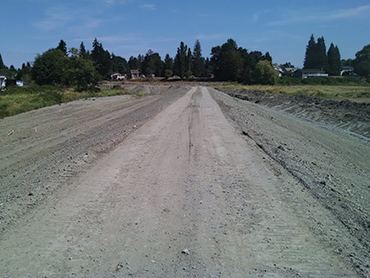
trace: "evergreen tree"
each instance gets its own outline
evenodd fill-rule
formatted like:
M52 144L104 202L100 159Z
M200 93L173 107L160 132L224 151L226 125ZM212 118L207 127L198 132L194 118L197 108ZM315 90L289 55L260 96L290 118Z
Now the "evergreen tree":
M163 71L163 63L158 53L155 53L150 49L147 53L142 63L142 73L144 73L147 77L151 77L154 73L155 76L161 76Z
M141 65L140 67L140 63L138 59L139 58L137 58L133 56L132 55L129 59L128 64L130 70L136 70L140 69Z
M104 49L101 43L95 38L94 42L93 43L93 49L91 52L91 57L95 68L101 76L108 79L112 71L111 55L110 55L109 51L104 50Z
M204 72L204 66L205 60L202 56L201 51L201 46L199 41L198 39L195 43L193 51L192 62L192 73L197 77L201 76Z
M316 44L314 36L312 34L308 43L307 48L306 46L306 51L304 63L304 69L314 69L316 66L315 56L316 54Z
M186 59L186 73L185 71L186 78L189 78L192 74L191 67L192 69L192 52L190 47L189 47L187 52Z
M322 38L318 38L317 42L316 57L316 68L327 71L326 70L328 69L328 64L327 55L324 37L320 37Z
M164 61L164 70L169 70L173 71L173 58L171 58L169 54L166 54Z
M332 76L339 76L341 72L341 62L340 53L338 47L331 43L330 47L329 48L327 56L328 58L328 74Z
M180 77L182 80L185 77L188 69L187 66L188 66L187 59L188 49L187 45L184 44L184 42L181 42L179 47L177 49L177 53L174 60L174 73Z
M112 62L112 70L113 72L117 72L123 74L127 74L128 72L128 65L127 60L119 56L115 56L112 52L111 58Z
M1 54L0 55L0 70L5 69L6 69L6 66L4 65L3 60Z
M272 63L272 58L269 52L266 52L265 57L264 55L265 59L265 60L270 61L268 62Z
M63 52L65 56L66 54L67 56L67 49L66 42L64 40L60 40L58 47L55 49L57 49Z

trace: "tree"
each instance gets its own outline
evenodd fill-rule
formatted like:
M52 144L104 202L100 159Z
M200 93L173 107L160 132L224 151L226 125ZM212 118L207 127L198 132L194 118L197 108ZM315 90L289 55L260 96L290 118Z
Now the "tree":
M36 84L43 85L53 85L62 84L66 81L65 74L67 70L67 62L65 54L61 50L57 49L49 49L49 50L40 55L37 55L32 69L32 77Z
M308 43L307 48L306 46L306 51L304 63L304 68L307 69L311 69L315 68L316 64L315 66L316 44L315 39L313 34L312 34Z
M316 69L327 70L328 68L328 62L325 43L324 37L319 37L316 44L315 41L313 34L312 34L309 41L306 49L306 53L305 57L304 66L305 69Z
M201 76L204 72L204 68L205 60L202 56L201 50L201 46L199 41L198 39L195 43L192 56L192 65L191 70L192 68L192 73L197 77Z
M320 37L317 41L316 64L317 65L316 68L323 70L327 70L328 68L328 64L327 55L324 37Z
M6 66L4 65L3 60L1 54L0 55L0 70L5 69L6 69Z
M123 74L127 74L128 72L128 65L127 60L119 56L115 56L112 52L111 58L112 64L112 68L113 72L117 72Z
M274 70L274 69L270 61L266 60L260 60L256 65L254 73L254 75L256 83L266 85L273 85L276 83L278 76L278 72Z
M163 63L158 53L155 53L150 49L147 53L141 65L141 70L147 77L151 77L154 73L155 76L162 76L163 72Z
M93 43L93 49L91 52L91 57L95 68L98 72L103 78L109 78L112 71L111 55L110 55L109 51L104 50L104 49L101 43L95 38L95 39Z
M332 76L339 76L341 72L341 60L340 55L339 48L332 43L331 44L329 48L327 56L328 58L328 74Z
M353 65L356 73L361 76L366 77L370 77L370 44L365 46L364 46L362 50L357 52L356 54L356 58L353 61Z
M132 56L129 58L128 65L130 70L136 70L140 68L140 63L138 59L136 57Z
M188 65L187 59L188 49L187 45L184 44L184 42L180 42L180 46L177 49L177 53L174 60L174 73L180 77L182 80L185 77L188 69L187 67Z
M216 47L212 48L212 53L211 51L212 58L211 58L214 68L214 72L216 79L220 80L229 81L237 81L241 74L243 66L243 60L240 51L237 47L236 42L232 39L228 39L226 43L225 43L220 47Z
M66 60L68 60L68 70L66 74L70 85L74 86L77 91L94 91L100 79L98 74L94 67L93 63L91 59L87 57L85 52L78 51L77 49L72 48L70 51L70 57Z
M55 48L63 52L65 56L66 55L69 53L67 53L67 49L66 42L62 40L61 39L58 46L59 47Z
M169 54L166 54L164 61L164 70L170 70L172 73L173 69L173 58L171 58Z

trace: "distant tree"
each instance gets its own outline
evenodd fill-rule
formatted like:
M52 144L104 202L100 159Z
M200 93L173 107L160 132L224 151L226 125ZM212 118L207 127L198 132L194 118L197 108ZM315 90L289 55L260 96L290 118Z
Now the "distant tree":
M65 56L66 55L69 53L67 53L67 49L66 42L64 40L60 40L58 47L55 49L57 49L63 52Z
M65 77L68 81L69 85L73 86L77 91L94 91L96 88L100 79L98 72L95 69L93 63L91 59L87 57L85 52L82 52L72 48L70 51L70 57L66 60L68 60L68 69Z
M166 69L164 74L165 78L165 79L169 79L173 74L172 70L168 69Z
M317 49L315 39L313 34L312 34L308 43L307 48L306 46L306 51L304 63L304 68L307 69L312 69L316 68L316 59L315 57L317 52L316 49Z
M269 52L266 52L265 57L264 59L272 63L272 58Z
M87 51L85 46L83 42L81 42L79 50L79 55L85 58L90 58L90 55L88 51Z
M104 50L104 49L101 43L95 38L94 42L93 43L93 48L91 52L91 57L95 68L98 72L103 78L109 78L112 71L111 55L110 55L109 51Z
M145 56L141 66L141 70L147 77L151 77L154 73L155 76L161 76L163 71L163 63L158 53L155 53L150 49Z
M328 68L328 64L326 48L324 37L320 37L317 41L317 50L316 59L317 66L316 68L323 70L327 70Z
M365 46L364 46L362 50L357 52L356 54L356 58L353 61L353 65L356 73L361 76L369 78L370 76L370 44Z
M324 37L319 37L316 44L315 41L313 34L312 34L309 41L306 49L306 53L305 57L304 66L305 69L319 69L327 71L328 69L328 61L325 42Z
M199 40L198 39L195 43L192 55L192 65L191 69L193 74L197 77L201 76L204 72L204 68L205 60L202 56L202 52L201 47Z
M254 75L256 83L266 85L273 85L276 83L278 76L278 72L274 70L274 69L270 61L266 60L260 60L256 65L254 72Z
M140 63L137 58L137 57L132 56L129 58L128 65L129 69L131 70L135 70L140 69Z
M170 70L172 73L173 69L173 62L174 64L173 58L171 58L169 54L166 54L164 61L164 70Z
M187 45L184 44L184 42L180 42L180 46L177 49L177 53L174 60L174 73L180 77L182 79L184 79L187 73L188 69L188 64L187 59L188 49Z
M215 78L219 80L233 81L237 81L242 71L243 65L243 60L240 51L237 46L236 42L232 39L228 39L226 43L225 43L220 47L216 47L212 48L211 52L212 58L212 62L214 69Z
M4 65L3 60L1 54L0 55L0 70L5 69L6 69L6 66Z
M209 75L213 73L213 69L211 61L209 57L208 56L205 60L204 67L204 74Z
M123 74L127 74L128 72L128 65L127 60L119 56L117 56L112 53L111 57L112 65L112 70L113 72L117 72Z
M328 69L327 71L329 75L334 76L339 76L341 72L341 59L340 55L339 48L332 43L331 44L327 53L328 61Z
M32 72L32 77L36 84L43 85L52 85L63 84L66 80L64 74L67 70L68 65L67 64L66 56L61 50L57 49L51 49L40 55L37 55L33 65Z

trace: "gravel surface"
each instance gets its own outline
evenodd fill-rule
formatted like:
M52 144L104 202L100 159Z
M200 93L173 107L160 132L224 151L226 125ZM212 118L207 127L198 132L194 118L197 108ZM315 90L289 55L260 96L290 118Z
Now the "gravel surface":
M144 92L145 97L125 96L85 100L39 110L0 120L0 179L1 183L0 202L0 277L369 277L369 237L370 143L363 131L359 132L323 120L315 121L302 111L296 115L287 113L289 105L276 102L273 109L260 104L263 100L244 101L205 87L127 85L132 93Z

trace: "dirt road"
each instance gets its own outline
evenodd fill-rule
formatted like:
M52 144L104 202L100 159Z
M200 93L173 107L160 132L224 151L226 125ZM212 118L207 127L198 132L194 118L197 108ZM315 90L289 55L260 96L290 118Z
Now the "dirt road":
M12 176L19 191L10 191L12 195L27 194L17 199L2 193L3 218L8 220L0 236L0 272L3 277L362 277L369 273L368 251L366 247L367 228L356 227L361 236L357 236L342 222L337 210L330 210L307 186L306 181L268 152L273 136L266 133L261 137L261 130L269 131L267 119L294 123L303 130L299 138L284 138L286 145L280 145L283 135L275 134L281 148L291 149L296 140L304 141L308 124L272 110L255 107L204 87L187 88L160 88L158 93L139 100L131 97L113 99L99 107L92 101L87 105L102 110L89 118L74 119L71 114L86 106L77 103L51 108L51 112L71 110L54 124L59 126L52 135L45 135L47 142L57 140L42 152L42 137L37 137L42 129L29 126L30 137L15 140L11 138L22 123L13 118L0 123L6 130L10 129L9 122L14 124L14 133L2 139L1 160L10 162L2 164L2 188L10 188ZM353 176L361 188L363 198L369 197L366 187L369 166L360 159ZM335 149L350 142L359 148L354 152L364 152L370 150L369 143L343 134ZM47 178L41 168L49 166L55 177L32 185L32 181L37 179L39 170L43 173L41 178ZM366 217L369 212L368 204L364 200L354 213ZM29 198L30 208L19 210L21 217L11 212L23 203L22 198ZM329 156L334 149L321 137L320 146L326 146ZM60 138L60 126L64 122L67 141ZM245 121L245 112L254 125L243 126L239 119ZM34 111L47 126L51 123L40 115L46 111ZM316 145L307 142L305 151L315 151ZM130 132L123 133L124 122L130 123ZM245 110L237 119L234 112L241 108L241 104ZM319 166L337 157L318 160ZM142 120L132 127L132 121L140 116ZM104 106L114 107L108 115ZM317 126L310 127L318 129L323 137L326 133ZM16 143L23 147L17 152ZM348 204L354 200L347 196ZM106 139L113 134L117 137Z

